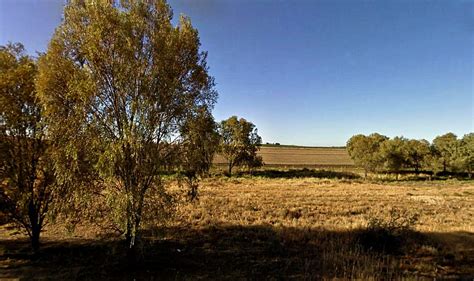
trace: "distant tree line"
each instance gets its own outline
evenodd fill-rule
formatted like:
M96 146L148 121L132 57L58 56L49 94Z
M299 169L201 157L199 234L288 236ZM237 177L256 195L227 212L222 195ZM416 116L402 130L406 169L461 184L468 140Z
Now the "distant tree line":
M458 138L455 134L449 133L436 137L431 143L426 140L409 139L402 137L395 137L391 139L378 133L374 133L367 136L361 134L355 135L348 140L346 147L349 154L356 166L363 168L367 177L367 172L392 172L398 174L403 170L412 171L416 173L423 171L436 174L440 172L447 173L467 173L472 179L474 167L474 133L465 134L462 138Z

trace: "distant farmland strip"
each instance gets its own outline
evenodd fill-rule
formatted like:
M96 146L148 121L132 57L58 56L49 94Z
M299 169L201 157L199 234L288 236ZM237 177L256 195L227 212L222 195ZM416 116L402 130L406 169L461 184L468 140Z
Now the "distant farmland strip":
M316 147L318 148L306 147L290 147L286 146L278 147L279 146L269 147L263 146L258 153L263 157L263 160L267 166L306 166L310 167L325 166L350 166L354 165L345 148L324 148ZM215 164L221 165L226 164L225 159L219 155L218 155L214 161Z

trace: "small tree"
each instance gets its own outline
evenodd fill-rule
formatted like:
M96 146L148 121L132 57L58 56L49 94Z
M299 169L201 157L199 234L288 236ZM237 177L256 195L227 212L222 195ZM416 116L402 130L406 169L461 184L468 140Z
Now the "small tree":
M463 137L460 141L460 145L457 158L459 163L460 169L464 171L468 172L470 178L473 178L474 164L474 133L470 133L463 136Z
M249 156L246 160L244 157L243 163L246 163L244 164L248 169L250 174L252 174L254 170L258 168L263 166L264 164L262 156L254 154L255 155L247 155Z
M34 80L38 69L33 59L24 54L24 47L18 43L0 47L0 212L6 214L8 218L26 231L30 238L33 250L37 252L39 248L40 234L43 229L54 195L55 180L54 171L49 156L48 146L45 140L45 129L42 120L41 108L37 100Z
M204 107L196 112L196 114L187 120L181 130L183 141L180 147L180 162L182 178L183 178L189 189L188 194L191 201L197 198L198 178L207 174L212 165L212 162L216 151L217 151L220 139L217 130L217 126L211 113Z
M261 137L259 136L255 125L242 118L238 119L235 115L221 122L219 126L219 131L221 138L221 153L228 163L228 173L230 177L232 174L232 168L235 166L249 164L249 163L255 167L255 164L261 165L264 162L258 161L257 152L261 143Z
M45 56L40 59L37 85L48 123L48 132L60 152L56 154L56 163L64 163L66 159L73 163L77 162L77 155L85 153L97 178L105 188L113 187L117 194L110 201L122 228L132 254L143 218L144 202L154 194L165 194L161 171L170 165L170 154L181 142L180 131L186 120L202 107L212 108L217 94L213 89L213 78L207 74L206 53L199 51L200 44L197 30L193 28L189 19L183 16L176 27L171 24L172 13L166 1L111 1L71 0L64 10L64 22L56 29ZM66 165L59 165L61 174L69 175L70 171Z
M408 142L405 138L401 137L395 137L395 138L387 140L383 142L380 148L381 157L383 158L384 162L384 167L388 170L396 173L397 179L398 181L398 175L401 169L408 163L407 158L408 160L408 149L407 151Z
M380 147L382 143L388 139L387 137L376 133L366 136L361 134L357 135L350 138L346 144L346 148L351 158L352 158L356 165L363 168L365 173L366 178L369 171L373 172L377 170L383 164L383 160L380 154Z
M446 172L449 168L452 172L455 168L455 160L459 143L456 135L452 133L448 133L441 136L436 137L433 141L433 151L439 163L441 164L443 172Z
M412 139L407 141L406 146L407 154L408 160L407 158L408 165L414 169L417 174L426 162L431 152L429 142L425 140L416 140Z

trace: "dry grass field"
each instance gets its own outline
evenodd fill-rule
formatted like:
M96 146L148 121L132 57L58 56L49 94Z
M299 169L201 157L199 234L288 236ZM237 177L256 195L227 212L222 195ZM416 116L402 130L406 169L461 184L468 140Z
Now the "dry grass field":
M45 277L58 280L86 280L90 279L135 280L300 280L340 279L383 280L403 279L464 278L471 281L474 275L474 183L470 181L363 181L359 179L293 178L239 177L234 178L216 177L205 180L200 189L200 200L193 203L183 201L178 205L174 218L161 225L149 225L143 235L141 247L141 261L133 270L127 267L121 242L110 233L90 226L78 227L75 232L68 231L59 221L44 233L43 255L35 260L28 255L28 242L6 228L2 229L0 247L0 278L22 277L26 280Z
M309 147L287 146L262 146L257 154L261 155L266 166L301 167L331 167L352 166L353 162L349 156L345 148L319 147ZM218 155L215 160L215 164L224 164L226 163L225 159Z

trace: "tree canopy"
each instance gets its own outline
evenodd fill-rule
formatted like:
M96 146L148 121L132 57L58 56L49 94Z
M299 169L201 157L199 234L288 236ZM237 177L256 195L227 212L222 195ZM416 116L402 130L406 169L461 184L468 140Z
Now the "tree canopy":
M456 135L452 133L448 133L441 136L436 137L433 141L434 154L436 154L442 168L443 172L447 171L449 167L452 167L455 161L455 158L457 154L458 144L458 140Z
M121 219L127 241L132 248L141 224L144 203L150 190L160 190L164 189L159 172L168 164L170 154L177 145L182 142L181 129L188 120L194 118L199 110L211 110L217 97L213 79L208 73L206 62L207 54L199 50L200 44L198 33L187 17L181 16L178 26L172 26L172 11L165 1L96 1L72 0L65 8L63 22L56 30L46 53L39 62L38 90L48 123L49 133L58 150L56 161L61 173L70 174L72 164L78 166L79 154L83 153L101 182L114 187L120 191L117 195L122 198L116 209L121 211Z
M232 173L232 168L237 165L247 165L258 166L263 164L261 157L256 154L261 144L261 138L258 134L258 132L254 124L242 118L239 119L236 115L222 121L219 126L219 131L221 138L221 153L228 162L228 172L230 176Z
M473 133L466 134L462 139L458 139L453 133L449 133L436 137L431 144L425 140L407 139L403 137L395 137L391 139L375 133L368 136L362 135L356 135L350 138L347 144L347 149L350 156L356 165L363 168L366 172L371 171L383 170L387 172L393 172L398 173L405 169L413 169L417 174L423 169L435 174L440 171L452 173L460 173L467 172L472 178L474 148L473 139Z
M37 71L36 63L32 58L26 55L24 48L20 43L0 47L0 196L0 211L7 215L10 219L25 230L30 237L33 249L37 251L39 247L40 234L42 230L54 196L55 177L50 158L48 146L45 136L45 125L42 118L41 107L37 98L34 81Z
M197 183L196 181L199 177L207 174L212 165L214 157L219 145L220 137L217 131L217 125L209 111L204 108L197 111L196 115L185 123L181 130L181 134L183 138L183 142L180 148L179 152L181 156L180 166L183 177L189 188L188 194L190 199L193 200L197 198Z
M379 150L381 145L384 141L388 139L387 137L376 133L367 136L359 134L354 136L349 139L346 146L350 157L354 160L355 164L363 168L364 168L366 176L368 171L375 171L380 167L383 162Z
M428 162L429 162L431 150L430 149L430 143L426 140L421 140L409 139L405 145L407 161L408 166L414 168L415 172L419 172L423 166L427 166Z
M380 153L382 158L384 162L384 168L390 171L396 172L398 178L398 173L402 168L408 164L408 153L407 146L408 140L402 137L394 137L396 138L386 140L381 144L380 149Z
M474 133L470 133L465 135L464 135L462 139L460 141L460 147L459 147L457 159L459 167L460 170L464 170L468 172L471 178L473 177L474 165Z

